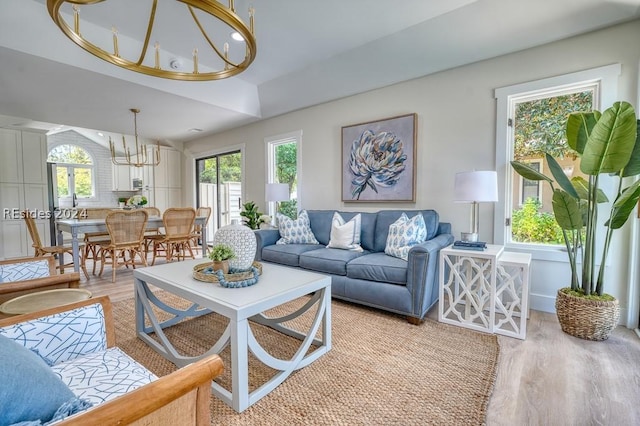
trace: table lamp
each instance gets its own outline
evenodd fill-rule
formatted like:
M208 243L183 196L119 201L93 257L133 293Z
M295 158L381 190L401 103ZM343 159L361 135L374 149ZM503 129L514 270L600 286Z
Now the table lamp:
M469 172L460 172L455 174L454 195L454 202L461 203L471 203L471 216L470 220L471 232L461 232L461 239L464 241L478 241L479 215L479 203L484 202L498 202L497 175L496 171L471 171Z
M276 202L276 207L275 211L278 212L279 208L279 201L287 201L290 199L289 186L288 184L274 183L267 183L266 186L266 198L265 196L267 202Z

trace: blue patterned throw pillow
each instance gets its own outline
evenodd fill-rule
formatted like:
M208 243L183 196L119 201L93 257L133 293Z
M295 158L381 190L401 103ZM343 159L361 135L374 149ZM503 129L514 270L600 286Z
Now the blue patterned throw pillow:
M275 244L319 244L310 227L310 222L306 211L302 210L299 214L297 219L295 220L279 213L276 216L278 223L279 232L281 237Z
M406 260L408 260L409 250L415 245L426 241L427 233L426 226L422 214L417 214L410 219L403 212L397 221L390 225L385 250L385 254Z

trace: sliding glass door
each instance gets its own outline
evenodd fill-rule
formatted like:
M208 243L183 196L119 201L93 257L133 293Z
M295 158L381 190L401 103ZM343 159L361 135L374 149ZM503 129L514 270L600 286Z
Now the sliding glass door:
M232 223L234 219L240 220L242 186L241 153L239 150L207 157L196 160L196 176L197 198L196 202L198 207L211 207L212 212L207 231L207 240L212 241L214 233L221 227Z

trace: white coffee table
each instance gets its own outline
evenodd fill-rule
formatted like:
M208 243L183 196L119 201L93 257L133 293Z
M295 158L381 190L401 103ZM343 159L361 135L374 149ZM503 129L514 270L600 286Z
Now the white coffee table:
M241 412L276 388L294 371L307 366L331 349L331 278L321 274L265 263L258 284L243 288L224 288L219 285L195 280L192 276L193 266L202 263L202 259L176 262L134 270L136 309L136 328L138 337L166 358L181 367L212 353L219 353L230 343L231 349L232 390L228 390L212 381L212 392L237 411ZM203 315L213 311L230 319L227 327L217 342L204 354L194 357L187 357L179 354L163 332L163 328L173 325L185 318ZM291 359L284 360L273 357L256 340L249 325L249 320L264 325L301 340L301 345ZM262 363L280 372L253 392L249 393L248 364L248 353L249 349ZM311 295L310 300L299 310L280 318L266 317L263 312L305 295ZM195 303L189 308L181 311L166 305L156 297L150 289L149 284ZM315 307L315 317L310 329L305 333L286 327L283 323L301 315ZM151 308L152 304L176 316L160 323ZM148 336L151 331L155 333L160 342ZM312 343L319 347L307 354ZM149 319L151 326L145 327L145 316ZM319 339L315 337L321 327L322 333Z

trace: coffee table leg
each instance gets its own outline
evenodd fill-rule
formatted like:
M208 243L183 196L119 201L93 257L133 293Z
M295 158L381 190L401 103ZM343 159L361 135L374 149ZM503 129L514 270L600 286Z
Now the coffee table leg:
M175 348L164 333L163 329L174 325L184 319L195 317L211 313L209 309L200 308L198 304L194 303L188 308L183 310L167 305L160 300L151 292L146 283L138 278L134 278L135 302L135 311L136 333L139 338L177 366L182 367L209 355L219 353L225 346L230 337L231 332L228 327L213 347L204 354L193 357L181 355ZM156 307L174 316L160 323L151 306L151 301ZM155 333L159 342L149 336L151 332ZM145 317L149 320L151 326L145 326Z
M232 403L233 407L237 412L241 412L248 408L249 404L248 375L248 345L247 341L249 324L247 319L238 321L232 328L231 337L232 381Z

